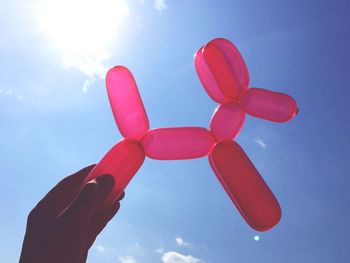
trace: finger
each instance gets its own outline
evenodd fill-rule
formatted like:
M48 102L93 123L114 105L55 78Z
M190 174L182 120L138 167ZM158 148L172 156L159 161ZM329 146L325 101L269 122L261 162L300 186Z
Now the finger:
M64 223L71 224L75 226L81 226L83 227L89 223L91 217L95 211L97 206L101 204L110 193L114 186L114 180L113 176L109 175L102 175L87 183L77 197L73 201L69 206L60 216L60 222L62 219Z
M119 201L117 201L114 203L109 207L105 209L99 211L95 213L92 217L88 227L87 238L87 250L91 247L94 242L96 238L105 227L109 221L113 218L118 211L120 207L120 205Z
M125 192L123 191L121 195L118 197L117 201L121 201L125 196Z
M85 250L83 254L79 263L86 263L87 262L88 250Z
M61 181L53 188L49 191L46 195L36 206L33 210L31 214L37 214L42 217L51 217L56 218L72 201L80 191L83 183L88 175L95 165L91 165L65 178Z

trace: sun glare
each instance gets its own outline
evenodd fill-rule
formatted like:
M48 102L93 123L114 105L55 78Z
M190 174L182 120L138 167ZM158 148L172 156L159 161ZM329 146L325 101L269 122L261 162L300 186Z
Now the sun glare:
M63 59L66 65L72 64L89 74L90 70L93 74L95 64L108 59L110 55L108 49L116 38L122 24L129 12L128 5L122 0L39 0L36 11L40 26L44 31L52 40L55 46L63 52Z

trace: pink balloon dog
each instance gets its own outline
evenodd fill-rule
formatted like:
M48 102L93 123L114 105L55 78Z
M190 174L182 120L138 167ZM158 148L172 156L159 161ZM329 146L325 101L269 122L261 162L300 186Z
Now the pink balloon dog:
M249 88L249 74L244 61L237 48L226 39L218 38L209 42L198 50L195 56L195 68L204 87L210 97L220 104L215 111L210 122L210 129L198 127L185 127L149 129L149 121L134 79L132 73L126 68L122 66L116 66L108 71L106 79L107 90L114 117L121 133L125 138L117 143L102 159L91 172L87 181L106 173L114 176L116 183L112 193L101 206L109 206L121 194L142 164L146 156L153 159L164 160L174 160L198 158L208 155L211 167L227 193L243 217L252 228L259 231L266 231L277 224L281 216L281 209L273 194L243 150L233 139L237 136L245 121L245 113L261 118L276 122L284 122L293 118L297 113L297 105L293 98L287 95L258 88Z

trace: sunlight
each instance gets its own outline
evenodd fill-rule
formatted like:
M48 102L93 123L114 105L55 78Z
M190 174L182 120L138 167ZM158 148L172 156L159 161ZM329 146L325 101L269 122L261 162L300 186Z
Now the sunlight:
M49 36L53 43L63 54L63 62L68 66L76 67L90 77L94 75L100 75L105 73L102 62L110 57L108 50L116 38L120 28L129 12L128 5L122 0L38 0L36 13L41 29Z

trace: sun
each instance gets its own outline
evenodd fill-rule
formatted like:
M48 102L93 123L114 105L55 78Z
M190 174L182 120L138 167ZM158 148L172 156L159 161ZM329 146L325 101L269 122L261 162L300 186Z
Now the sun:
M116 38L125 19L129 13L129 9L125 1L121 0L38 0L36 7L36 14L40 27L51 40L56 47L63 52L64 58L72 63L77 63L81 60L87 61L92 60L102 61L109 58L108 49Z

